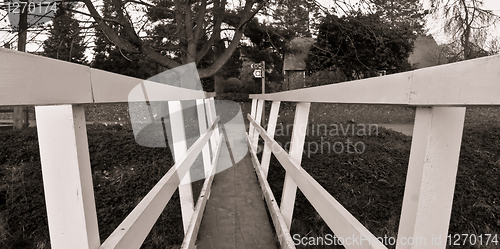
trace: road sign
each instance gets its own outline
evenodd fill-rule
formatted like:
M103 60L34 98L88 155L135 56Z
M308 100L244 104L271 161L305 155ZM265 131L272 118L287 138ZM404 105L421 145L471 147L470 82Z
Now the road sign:
M254 69L253 76L256 78L262 78L262 70L260 69L256 69L255 71Z
M262 63L253 63L252 65L251 63L251 68L258 69L262 69L263 65Z

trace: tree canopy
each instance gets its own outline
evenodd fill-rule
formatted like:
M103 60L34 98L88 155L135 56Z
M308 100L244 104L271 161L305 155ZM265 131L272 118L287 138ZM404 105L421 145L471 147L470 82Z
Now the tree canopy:
M50 27L49 36L43 43L44 51L42 55L53 58L67 61L82 64L86 63L85 53L86 47L84 44L84 37L81 33L79 23L73 16L73 14L70 10L74 7L69 3L61 2L58 7L51 26Z
M457 42L460 44L460 48L456 56L464 60L475 58L482 55L483 46L487 42L489 28L495 24L500 18L491 10L483 8L483 0L431 0L432 6L432 12L436 18L444 18L444 22L443 29L446 35L450 35L452 39L452 43Z
M388 73L393 73L405 71L410 69L410 65L408 61L408 57L413 48L413 42L417 35L413 30L406 26L397 26L391 25L378 13L366 14L358 12L351 15L339 17L334 15L329 15L323 19L319 27L317 39L310 51L306 63L308 72L312 73L333 68L339 69L350 80L362 77L369 77L378 75L379 70L384 70Z
M227 4L226 0L218 0L210 1L206 0L196 1L187 0L133 1L110 0L114 11L112 16L105 17L99 12L91 0L82 0L106 37L123 51L145 55L150 59L166 68L172 68L187 63L194 62L199 65L199 74L201 78L209 77L217 73L230 58L237 48L242 37L246 25L265 4L263 0L246 0L241 6L237 6L233 9L226 9ZM221 38L220 33L225 29L233 31L231 37L224 41L227 45L223 52L217 55L213 62L205 67L200 67L200 63ZM144 11L148 14L140 17L133 15L133 11ZM120 29L114 29L112 25L117 25ZM229 20L234 23L232 27Z

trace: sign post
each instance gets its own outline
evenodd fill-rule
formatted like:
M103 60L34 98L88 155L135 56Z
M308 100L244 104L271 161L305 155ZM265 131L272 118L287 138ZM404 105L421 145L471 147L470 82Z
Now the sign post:
M260 62L262 63L256 64L252 64L251 67L255 69L253 73L253 76L256 78L261 78L262 82L262 94L265 94L265 61ZM264 125L265 115L265 108L263 108L262 119L262 120L261 124Z

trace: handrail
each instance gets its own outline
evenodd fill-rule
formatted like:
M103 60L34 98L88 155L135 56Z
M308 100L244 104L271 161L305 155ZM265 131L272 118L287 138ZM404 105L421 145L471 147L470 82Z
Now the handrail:
M101 249L124 248L139 248L142 244L149 232L167 204L173 194L193 163L212 134L220 117L217 117L207 132L201 136L197 140L188 150L181 159L177 161L174 165L151 190L105 241L99 248Z
M270 147L276 158L298 186L302 192L332 230L338 237L346 238L354 236L359 238L363 237L366 242L370 241L370 243L360 243L360 248L386 248L383 244L378 241L376 237L367 229L351 214L298 164L290 156L276 141L269 136L262 126L258 125L249 113L248 117L250 121L254 126L256 130L263 138L267 146Z
M385 104L427 106L467 106L500 105L499 95L500 91L500 76L499 72L500 64L500 55L492 56L426 68L395 74L346 82L274 93L266 94L251 94L249 98L271 101L311 102L322 103L344 103L367 104Z
M149 101L193 100L213 97L211 93L163 84L108 72L77 64L2 48L0 48L0 73L2 77L0 87L0 105L38 105L61 104L108 103L139 101L144 101L143 98L137 99L129 98L129 92L140 84L149 92Z
M0 105L35 105L37 127L50 237L52 249L139 248L177 187L179 190L185 236L182 248L194 248L197 233L209 194L222 142L218 127L220 117L216 116L214 93L177 87L102 71L85 66L21 52L0 48ZM174 127L183 126L182 109L181 100L196 100L200 136L192 146L188 149L173 142L176 163L172 167L105 241L102 245L100 243L88 147L87 134L83 104L90 103L142 102L151 101L168 101L172 133L177 140L185 143L186 136L184 128L176 131ZM200 152L203 152L203 166L205 170L205 181L196 207L193 206L193 199L190 182L183 185L190 168ZM168 71L160 80L185 81L199 81L198 75L182 73L185 68L178 68Z
M412 248L408 241L421 239L428 244L418 245L424 248L445 248L447 243L433 244L436 236L446 237L448 230L466 108L468 106L485 106L500 105L500 55L493 56L390 75L347 82L267 94L251 94L252 108L248 117L250 124L247 136L251 156L282 248L294 248L290 243L290 229L297 187L299 187L333 232L339 237L348 237L362 239L365 243L343 244L347 248L387 248L373 235L300 166L304 147L310 103L391 104L395 105L416 106L415 122L398 235L396 242L397 249ZM281 101L297 102L289 154L273 139ZM281 202L278 207L267 182L267 174L270 162L270 153L274 154L286 172ZM265 101L273 101L266 132L261 122ZM256 152L260 136L264 141L264 150L259 163Z

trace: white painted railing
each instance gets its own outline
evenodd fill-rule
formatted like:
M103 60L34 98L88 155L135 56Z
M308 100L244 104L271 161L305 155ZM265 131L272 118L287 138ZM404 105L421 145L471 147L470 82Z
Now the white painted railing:
M282 248L295 248L289 232L297 188L299 188L337 237L358 239L358 243L343 244L347 248L387 248L355 218L301 167L301 162L310 106L310 102L370 104L387 104L416 106L416 112L409 164L397 241L397 249L414 248L445 248L447 243L433 243L433 238L446 238L448 230L466 108L468 106L500 105L500 55L483 58L391 75L348 82L270 94L249 95L253 99L251 113L247 116L251 123L247 137L254 165ZM297 102L289 154L273 139L281 101ZM271 151L286 171L281 202L279 207L267 182ZM266 130L260 124L265 101L273 101ZM265 143L261 162L257 159L256 152L260 135ZM423 239L426 243L411 245L405 242L409 239Z
M222 139L217 128L219 119L215 114L214 95L199 91L176 87L110 73L75 64L0 48L0 105L35 105L36 119L51 245L58 249L139 248L175 191L179 187L185 238L181 248L194 248L198 231L206 202L210 194L210 189L221 146ZM139 85L149 90L146 101L168 101L170 113L182 113L181 100L196 100L200 132L200 136L188 150L182 115L170 115L170 119L174 143L175 164L162 178L104 242L100 243L92 180L83 103L107 103L137 101L144 101L144 96L133 95L139 99L131 99L130 90ZM190 167L202 151L205 174L205 181L195 207L190 182L185 182ZM211 146L212 156L208 146Z

